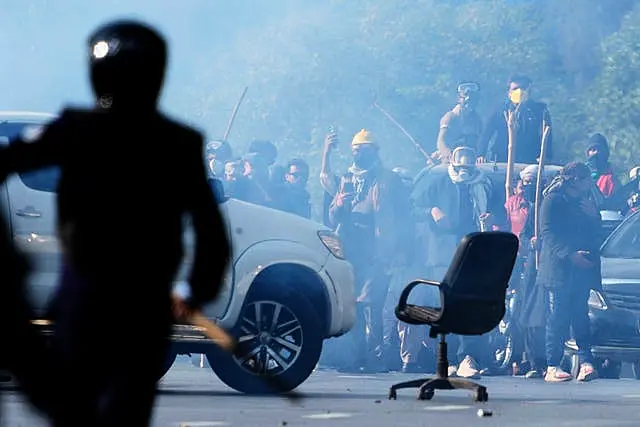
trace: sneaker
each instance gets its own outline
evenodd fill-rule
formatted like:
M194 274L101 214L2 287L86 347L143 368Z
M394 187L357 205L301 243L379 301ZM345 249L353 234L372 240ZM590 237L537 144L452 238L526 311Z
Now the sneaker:
M477 379L481 377L479 368L477 364L474 359L470 356L466 356L460 364L456 372L457 376L464 378Z
M535 369L533 369L529 371L524 375L525 380L526 379L540 379L544 377L544 375L542 371Z
M450 377L455 377L457 372L457 366L453 365L449 365L447 371L447 375Z
M564 382L569 381L572 379L571 375L563 370L559 367L548 367L544 378L545 382Z
M582 363L580 367L579 373L576 380L580 382L587 382L597 378L598 375L597 372L591 363Z

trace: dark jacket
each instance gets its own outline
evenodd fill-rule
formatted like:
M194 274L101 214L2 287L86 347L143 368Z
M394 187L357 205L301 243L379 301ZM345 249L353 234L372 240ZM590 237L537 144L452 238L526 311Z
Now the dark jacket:
M551 119L546 103L530 100L522 104L517 115L517 138L515 154L515 163L521 163L532 164L536 163L540 153L542 137L542 127L543 121L551 127ZM488 119L477 148L478 155L488 157L487 160L501 162L507 162L508 144L508 133L507 124L504 116L507 111L514 110L515 106L509 101L494 112ZM552 131L548 137L545 154L545 159L551 159L553 154ZM493 145L489 144L493 138Z
M171 286L183 256L183 215L190 215L195 229L195 257L190 276L192 303L195 308L215 298L219 292L230 249L223 220L209 188L202 155L203 139L201 133L177 123L156 112L130 114L99 110L80 111L67 109L34 141L15 140L0 151L0 177L5 178L9 173L26 171L52 166L60 166L57 207L59 226L74 230L66 237L75 270L90 282L102 284L83 295L97 304L107 305L105 298L117 303L121 315L127 317L125 306L133 310L169 310ZM130 286L114 286L126 277ZM104 308L113 313L113 306Z
M538 272L536 283L549 289L571 286L580 286L586 289L599 289L601 285L600 254L599 250L600 242L601 219L599 214L595 217L591 217L585 214L580 207L579 200L572 198L565 194L561 187L545 195L541 205L540 219L540 229L541 247ZM594 265L592 269L583 269L575 266L569 257L578 250L590 251L590 257Z

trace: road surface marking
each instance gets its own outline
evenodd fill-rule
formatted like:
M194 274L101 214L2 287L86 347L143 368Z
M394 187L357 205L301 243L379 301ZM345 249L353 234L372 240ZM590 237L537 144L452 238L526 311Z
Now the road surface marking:
M229 426L230 424L226 422L214 421L196 421L194 422L181 422L179 426L182 427L210 427Z
M628 395L623 395L620 397L625 398L632 398L632 399L636 398L640 398L640 394L626 394Z
M322 413L316 414L304 415L303 418L316 419L331 419L346 418L354 416L352 415L354 414L344 413L334 413L328 412L330 413Z
M342 375L344 376L339 376L339 378L348 379L377 379L379 378L374 376L358 375L352 375L354 376L346 375Z
M447 411L462 410L467 409L474 408L474 406L466 405L444 405L442 406L430 406L424 407L425 410L434 411Z

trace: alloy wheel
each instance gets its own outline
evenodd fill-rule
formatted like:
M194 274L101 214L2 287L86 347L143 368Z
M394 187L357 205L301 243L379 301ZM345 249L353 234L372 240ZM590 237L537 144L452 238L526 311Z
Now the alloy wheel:
M268 376L278 375L289 369L297 361L302 349L304 335L300 321L291 310L282 304L274 301L254 301L245 306L242 313L239 326L240 333L238 341L245 350L243 354L234 357L235 362L247 371L255 375Z

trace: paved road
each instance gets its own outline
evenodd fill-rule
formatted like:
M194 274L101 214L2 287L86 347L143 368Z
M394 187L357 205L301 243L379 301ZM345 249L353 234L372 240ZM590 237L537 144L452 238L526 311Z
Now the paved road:
M162 382L154 426L186 427L241 426L254 427L299 426L324 427L359 426L409 427L442 425L448 427L477 425L521 427L538 426L574 426L578 427L639 426L640 382L628 379L616 380L600 380L586 384L571 383L559 384L546 384L542 381L503 377L487 378L481 381L489 388L490 400L487 404L474 404L465 392L438 392L432 401L417 401L412 390L400 391L397 402L386 400L387 387L412 375L390 374L370 376L347 376L329 371L318 371L300 389L305 398L298 403L292 403L281 398L263 398L243 396L227 388L210 371L192 366L184 359L177 362ZM6 413L5 426L39 427L47 425L29 413L18 393L7 393L5 400ZM479 407L492 411L493 416L481 418L476 414Z

